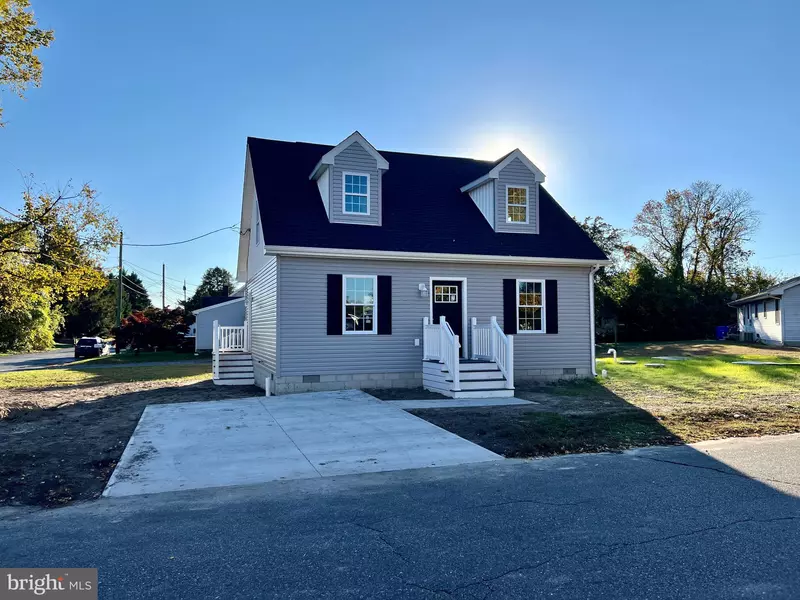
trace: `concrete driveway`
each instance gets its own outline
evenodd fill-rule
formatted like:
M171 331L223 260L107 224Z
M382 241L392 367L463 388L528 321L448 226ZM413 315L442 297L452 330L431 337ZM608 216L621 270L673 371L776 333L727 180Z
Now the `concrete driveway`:
M103 496L120 496L259 483L263 482L474 463L502 459L498 455L358 390L288 395L277 397L147 406L104 492Z

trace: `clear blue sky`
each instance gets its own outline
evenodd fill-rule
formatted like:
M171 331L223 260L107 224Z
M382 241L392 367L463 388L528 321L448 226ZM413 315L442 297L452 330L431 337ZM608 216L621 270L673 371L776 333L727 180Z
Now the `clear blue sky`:
M34 173L40 183L91 182L102 194L101 199L119 218L128 241L157 243L190 237L239 220L246 135L334 144L357 128L380 149L494 158L518 146L547 173L547 187L571 215L601 215L617 226L629 227L642 202L701 178L748 190L756 199L764 221L753 245L756 263L790 273L799 273L800 257L771 258L798 252L797 237L800 118L800 5L796 2L466 2L392 2L332 3L280 2L32 0L41 25L55 29L56 42L41 54L44 64L43 88L31 90L25 103L3 94L7 127L0 132L0 197L6 205L22 188L16 169ZM197 283L204 269L215 264L235 270L237 234L226 232L172 249L127 249L125 258L157 273L165 261L168 276Z

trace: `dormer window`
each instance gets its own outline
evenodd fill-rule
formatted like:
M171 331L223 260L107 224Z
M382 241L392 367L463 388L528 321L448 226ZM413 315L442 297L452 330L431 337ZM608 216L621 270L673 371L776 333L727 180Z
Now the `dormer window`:
M344 208L343 212L346 214L354 214L369 215L369 182L370 178L368 174L353 173L343 172L344 184Z
M528 186L509 186L506 187L507 193L507 223L516 223L527 224L529 220L528 217Z

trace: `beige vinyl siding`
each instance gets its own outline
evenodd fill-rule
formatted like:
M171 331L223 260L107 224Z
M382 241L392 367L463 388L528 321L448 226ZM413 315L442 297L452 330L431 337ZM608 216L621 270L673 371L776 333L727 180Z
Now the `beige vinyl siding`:
M418 287L421 282L430 287L429 278L466 277L467 317L478 317L479 323L487 323L492 315L503 324L503 278L558 279L559 315L559 334L520 334L515 337L515 361L517 372L525 370L575 368L584 373L591 370L588 267L531 267L383 261L281 257L278 286L280 303L279 368L281 376L366 373L417 372L421 370L422 352L422 319L430 314L430 297L421 297ZM326 335L327 274L368 275L392 275L392 335ZM414 346L414 339L419 339L420 346Z
M795 345L800 344L800 286L795 286L785 290L781 304L781 318L784 329L784 342Z
M277 375L278 357L277 337L278 333L278 257L265 257L266 265L247 283L247 292L249 297L247 318L249 322L250 332L250 343L257 383L263 386L264 376L268 373Z
M490 226L494 228L495 224L495 180L490 180L469 192L470 196L488 222Z
M354 142L336 156L332 167L331 186L331 207L330 218L331 222L377 225L380 223L380 204L379 200L380 180L376 159L363 148L359 142ZM369 188L369 215L344 214L343 173L351 173L368 174L370 178Z
M496 201L495 205L496 223L495 230L499 232L512 233L528 233L533 234L538 233L538 199L539 187L534 175L519 158L516 158L500 171L495 190ZM510 186L528 186L528 224L514 223L507 223L506 194L506 187Z

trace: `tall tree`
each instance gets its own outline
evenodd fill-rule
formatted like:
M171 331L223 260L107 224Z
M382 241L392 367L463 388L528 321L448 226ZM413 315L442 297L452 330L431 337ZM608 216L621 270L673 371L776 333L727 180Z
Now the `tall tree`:
M663 273L672 277L677 281L683 281L684 277L685 262L694 245L693 228L695 221L694 207L688 193L669 189L663 200L648 200L634 219L633 232L646 240L643 254Z
M661 272L680 283L686 280L708 292L724 287L730 273L745 266L751 253L746 246L759 224L758 213L752 208L752 198L747 192L740 190L725 191L720 185L698 180L688 189L681 191L670 190L662 201L647 201L635 219L633 232L645 239L644 254Z
M134 272L128 272L123 269L123 279L125 296L130 306L130 311L123 311L122 317L129 315L131 311L141 311L153 305L152 304L149 295L140 277ZM115 286L117 281L116 275L112 277Z
M27 88L31 85L39 87L41 83L42 65L36 53L39 48L48 47L54 38L53 31L39 28L33 12L29 10L29 0L0 0L0 90L7 89L22 98ZM0 128L4 125L2 120L3 110L0 105Z
M108 285L101 265L105 253L117 240L117 223L97 201L95 192L87 185L74 192L70 187L53 193L29 184L23 194L23 207L18 213L5 208L0 220L0 321L7 323L22 323L35 317L49 333L50 344L54 330L61 324L61 306ZM29 327L11 326L6 329L9 333L0 343L0 349L39 349L48 345L40 327L34 324Z
M221 296L229 294L233 286L233 276L227 269L219 267L214 267L206 270L202 277L201 283L190 298L184 303L182 303L187 312L201 308L203 298L209 296Z

